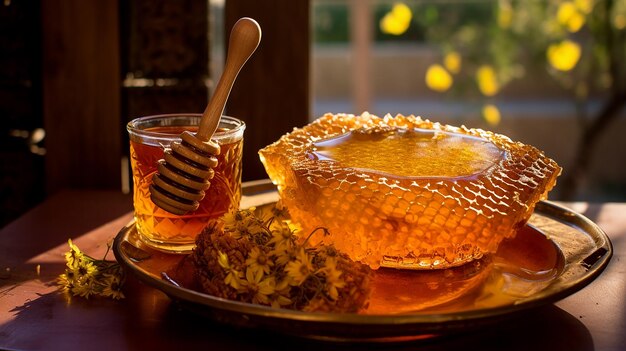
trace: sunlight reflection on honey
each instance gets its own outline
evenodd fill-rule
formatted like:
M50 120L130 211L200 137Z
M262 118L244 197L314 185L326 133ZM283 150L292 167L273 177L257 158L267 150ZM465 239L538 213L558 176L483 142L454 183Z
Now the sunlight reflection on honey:
M433 313L456 312L478 308L488 308L512 304L519 300L533 295L554 281L563 269L564 259L563 255L557 246L540 232L530 226L525 226L518 233L515 238L503 241L497 253L458 267L441 270L415 271L382 268L376 271L372 283L372 294L370 300L370 307L364 312L368 314L388 314L416 312Z

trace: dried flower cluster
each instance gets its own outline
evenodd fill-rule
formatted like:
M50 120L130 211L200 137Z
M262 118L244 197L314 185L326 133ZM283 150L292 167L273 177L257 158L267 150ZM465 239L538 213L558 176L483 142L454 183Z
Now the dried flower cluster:
M117 262L111 261L94 259L80 250L70 239L68 242L70 250L65 253L66 267L66 271L57 278L57 283L60 289L64 293L87 298L94 296L110 297L117 300L124 298L122 287L125 277L121 267ZM108 254L110 247L108 245L104 258Z
M222 225L207 228L198 237L193 255L194 262L199 280L204 292L217 296L234 300L271 306L309 311L344 312L356 312L365 307L368 299L369 268L353 261L330 246L321 245L313 247L308 245L308 237L300 237L297 229L287 218L286 210L278 204L265 221L261 210L247 209L224 217ZM320 230L326 232L326 228L318 228L314 232Z

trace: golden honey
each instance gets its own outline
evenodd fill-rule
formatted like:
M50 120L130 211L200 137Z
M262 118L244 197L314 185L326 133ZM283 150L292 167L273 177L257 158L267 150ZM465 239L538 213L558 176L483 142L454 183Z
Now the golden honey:
M241 196L241 185L243 138L234 136L235 130L219 129L214 136L220 146L221 150L215 170L215 175L204 197L200 202L198 210L182 215L175 215L160 208L151 200L149 187L152 183L152 177L157 171L157 161L163 158L164 150L184 131L197 131L197 125L193 125L186 115L164 115L166 116L146 117L148 123L141 119L133 121L133 131L130 135L130 158L133 175L134 197L133 196L134 213L137 229L144 243L156 249L168 252L189 252L194 248L197 235L207 226L216 221L224 214L238 209ZM237 126L227 118L222 124L227 127ZM187 125L177 125L185 121ZM149 123L151 117L155 122ZM147 127L153 124L157 126Z
M556 163L534 147L515 142L504 136L478 129L441 125L413 116L379 117L367 114L359 116L327 114L303 128L295 130L259 152L269 176L278 187L282 200L289 209L292 218L301 224L306 232L322 225L330 230L330 236L315 235L310 240L334 245L353 259L377 268L381 266L416 269L433 268L446 268L460 265L494 252L503 239L514 236L517 229L524 225L532 213L535 203L546 197L547 193L555 184L561 169Z
M393 129L372 128L354 130L337 137L313 143L310 155L322 161L332 161L344 167L371 173L375 172L399 178L448 177L468 177L488 169L503 158L503 152L487 140L469 136L425 129Z

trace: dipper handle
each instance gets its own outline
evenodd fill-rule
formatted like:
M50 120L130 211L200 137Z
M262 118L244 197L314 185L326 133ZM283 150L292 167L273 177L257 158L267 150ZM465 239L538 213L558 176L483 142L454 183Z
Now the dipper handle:
M232 28L230 36L227 57L222 75L212 96L205 110L196 136L203 141L208 141L214 133L218 125L234 82L241 69L259 45L261 37L261 31L260 27L256 21L250 18L245 17L238 20Z
M164 158L158 161L157 168L157 173L153 175L150 190L151 200L162 209L177 215L182 215L198 209L199 203L204 197L214 175L214 168L218 163L217 156L220 152L220 147L218 143L211 139L219 124L227 100L235 80L242 67L259 45L261 34L261 29L257 22L249 18L242 18L234 24L230 35L228 53L223 73L201 119L198 131L194 134L187 131L181 134L181 142L175 141L164 152Z

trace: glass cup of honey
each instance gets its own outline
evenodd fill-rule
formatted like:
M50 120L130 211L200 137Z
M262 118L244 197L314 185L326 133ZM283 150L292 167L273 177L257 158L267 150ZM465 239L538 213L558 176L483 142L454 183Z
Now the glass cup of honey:
M182 215L172 214L160 208L151 201L149 188L152 183L152 177L157 171L157 161L163 158L164 150L170 147L171 143L180 139L179 135L184 131L197 132L202 114L169 114L137 118L127 124L130 142L130 156L133 179L133 198L135 225L142 242L155 249L171 253L189 253L195 246L196 236L206 227L213 224L223 215L238 210L241 197L241 185L243 138L245 122L232 117L222 116L217 130L212 138L221 146L214 177L210 181L210 187L205 192L205 196L200 202L198 210Z

